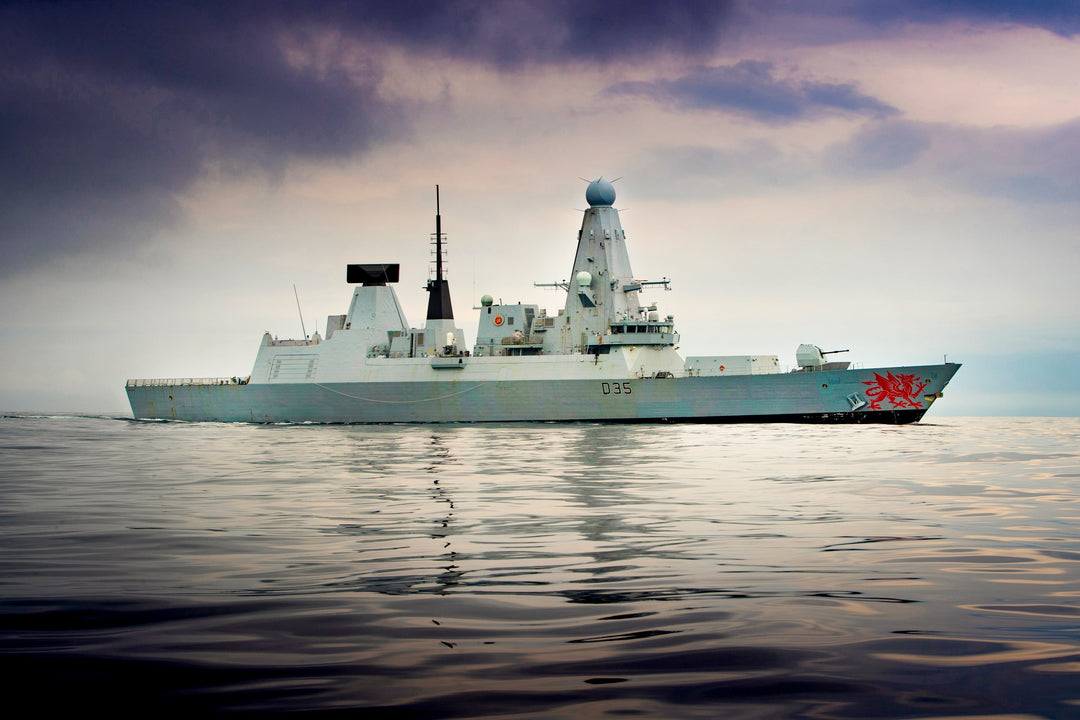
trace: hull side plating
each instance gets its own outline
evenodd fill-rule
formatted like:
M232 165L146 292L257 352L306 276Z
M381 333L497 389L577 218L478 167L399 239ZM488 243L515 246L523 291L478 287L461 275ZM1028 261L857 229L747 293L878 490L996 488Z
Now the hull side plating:
M408 382L315 383L311 382L233 385L158 385L127 388L136 418L196 421L364 423L575 421L902 423L920 420L958 368L957 364L728 377L620 378L557 380L479 380L465 376L446 381ZM922 386L918 394L874 400L878 377L914 375Z

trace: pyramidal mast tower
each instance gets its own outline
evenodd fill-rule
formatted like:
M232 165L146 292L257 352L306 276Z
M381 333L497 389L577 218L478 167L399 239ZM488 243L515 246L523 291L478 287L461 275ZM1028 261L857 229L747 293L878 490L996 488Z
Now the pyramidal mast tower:
M640 292L648 285L659 285L668 288L669 281L666 277L658 282L634 278L626 245L626 236L614 205L616 194L612 183L599 177L587 186L586 199L590 206L585 212L581 226L564 313L569 320L570 342L579 351L590 352L605 342L618 344L623 340L640 344L642 339L625 337L627 326L638 330L644 323L672 325L672 318L659 319L655 306L642 306L639 300ZM678 335L667 334L666 344L676 344ZM624 337L609 338L613 333Z

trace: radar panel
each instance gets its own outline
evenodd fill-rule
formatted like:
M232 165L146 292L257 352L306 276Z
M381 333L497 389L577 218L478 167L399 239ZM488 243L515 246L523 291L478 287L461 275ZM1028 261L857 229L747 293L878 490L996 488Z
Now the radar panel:
M347 283L351 284L376 285L382 285L399 282L399 270L400 264L347 264Z

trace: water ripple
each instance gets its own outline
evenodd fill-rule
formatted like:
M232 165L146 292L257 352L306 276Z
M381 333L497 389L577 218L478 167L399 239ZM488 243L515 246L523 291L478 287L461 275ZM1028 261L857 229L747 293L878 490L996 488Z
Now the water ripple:
M972 419L902 427L495 425L350 427L138 423L112 417L0 417L0 638L0 670L14 689L45 684L65 689L38 706L74 711L97 705L123 711L358 711L375 718L788 717L1064 717L1076 708L1080 652L1080 534L1077 521L1080 420Z

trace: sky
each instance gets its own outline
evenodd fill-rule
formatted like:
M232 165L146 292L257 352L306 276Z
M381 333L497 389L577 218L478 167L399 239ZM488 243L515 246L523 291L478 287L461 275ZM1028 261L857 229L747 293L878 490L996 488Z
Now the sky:
M347 263L401 262L399 296L412 326L423 325L438 183L455 315L471 342L480 295L561 308L564 292L532 285L569 276L587 179L612 178L634 270L640 279L672 278L671 292L653 289L644 297L674 316L687 355L775 354L790 368L799 343L852 351L843 357L865 367L962 362L934 415L1080 415L1080 6L1076 2L784 1L601 2L593 0L158 3L104 2L8 2L0 11L0 411L125 412L125 379L248 375L264 330L283 338L301 336L297 294L308 333L348 307Z

